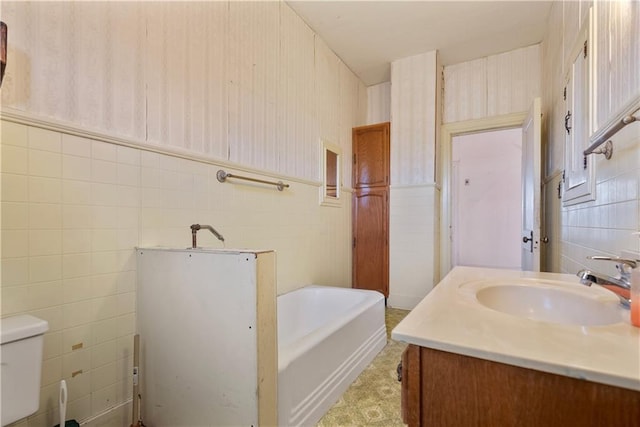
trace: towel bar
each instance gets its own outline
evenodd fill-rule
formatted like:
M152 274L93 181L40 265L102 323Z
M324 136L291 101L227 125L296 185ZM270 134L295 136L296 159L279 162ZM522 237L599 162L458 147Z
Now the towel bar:
M279 191L283 191L284 188L288 188L291 186L288 184L286 184L281 181L276 182L263 180L259 179L235 175L228 173L223 170L219 170L216 175L219 182L225 182L227 178L232 178L244 180L276 186Z

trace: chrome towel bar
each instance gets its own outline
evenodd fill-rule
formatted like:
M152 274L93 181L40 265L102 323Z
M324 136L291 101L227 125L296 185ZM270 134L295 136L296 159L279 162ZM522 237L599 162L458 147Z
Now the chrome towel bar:
M611 159L613 148L610 138L628 124L638 121L640 120L635 116L640 110L636 110L634 113L625 115L616 122L600 136L596 138L595 142L588 147L582 154L586 156L592 154L604 154L607 159ZM604 148L596 149L604 143L606 143Z
M284 188L288 188L291 186L288 184L286 184L281 181L273 182L274 181L269 181L253 178L243 176L235 175L228 173L223 170L218 170L217 175L216 175L219 182L225 182L227 178L232 178L254 182L276 186L279 191L283 191Z

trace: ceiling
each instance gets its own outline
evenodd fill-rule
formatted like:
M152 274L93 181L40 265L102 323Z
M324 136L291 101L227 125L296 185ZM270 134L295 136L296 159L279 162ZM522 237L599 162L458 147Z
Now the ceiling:
M390 63L394 60L438 49L443 65L450 65L542 42L552 1L432 1L332 1L324 0L306 1L286 0L289 6L315 31L354 73L368 86L390 80Z

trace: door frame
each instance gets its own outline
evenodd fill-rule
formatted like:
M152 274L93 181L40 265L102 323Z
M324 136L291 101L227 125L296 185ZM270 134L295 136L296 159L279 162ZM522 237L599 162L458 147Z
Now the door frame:
M527 117L528 111L472 120L449 123L441 125L440 140L440 184L441 192L440 215L440 265L437 274L439 282L451 269L451 251L452 247L451 236L452 214L451 180L452 166L452 141L453 137L466 134L522 127Z
M451 265L473 265L498 268L520 269L522 264L520 249L522 244L520 230L516 231L516 226L520 227L522 221L513 217L511 209L521 210L523 199L521 192L521 172L511 171L507 180L502 169L522 167L522 148L523 127L510 127L493 130L489 130L462 135L453 135L452 140L452 147L459 151L458 159L452 159L450 194L451 200ZM468 227L478 229L477 224L494 223L488 226L487 232L495 226L495 233L501 234L500 229L504 229L504 224L495 221L494 214L483 209L489 209L493 212L492 204L484 196L474 205L486 215L480 216L464 211L460 202L465 200L469 203L469 195L465 196L466 191L478 195L477 190L473 190L474 185L473 180L482 180L482 177L471 178L471 188L465 191L464 180L467 176L456 176L456 171L459 167L458 173L473 170L485 178L490 169L495 170L498 179L491 187L492 197L498 197L510 206L508 213L514 222L510 227L509 237L486 234L485 242L493 248L496 244L505 246L495 248L495 254L490 251L478 251L475 245L469 246L465 233L473 232ZM484 147L481 151L488 154L485 160L488 164L478 163L478 159L466 150L479 150L475 143L481 141ZM469 259L464 263L460 264L464 255L474 257L475 261ZM518 150L513 150L512 144L518 146ZM505 187L514 185L508 191ZM508 157L504 157L506 153L510 153ZM503 258L495 261L495 257ZM478 252L485 252L481 256ZM507 263L505 259L513 261Z

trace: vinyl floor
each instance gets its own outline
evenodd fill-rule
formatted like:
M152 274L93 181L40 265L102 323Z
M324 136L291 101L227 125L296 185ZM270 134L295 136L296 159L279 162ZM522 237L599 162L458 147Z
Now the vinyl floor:
M353 427L358 426L403 427L400 410L400 401L401 385L397 378L397 366L400 361L402 352L406 349L406 344L392 340L390 336L391 330L410 312L406 310L387 308L385 314L388 340L387 344L371 363L351 385L334 406L320 420L316 427Z

